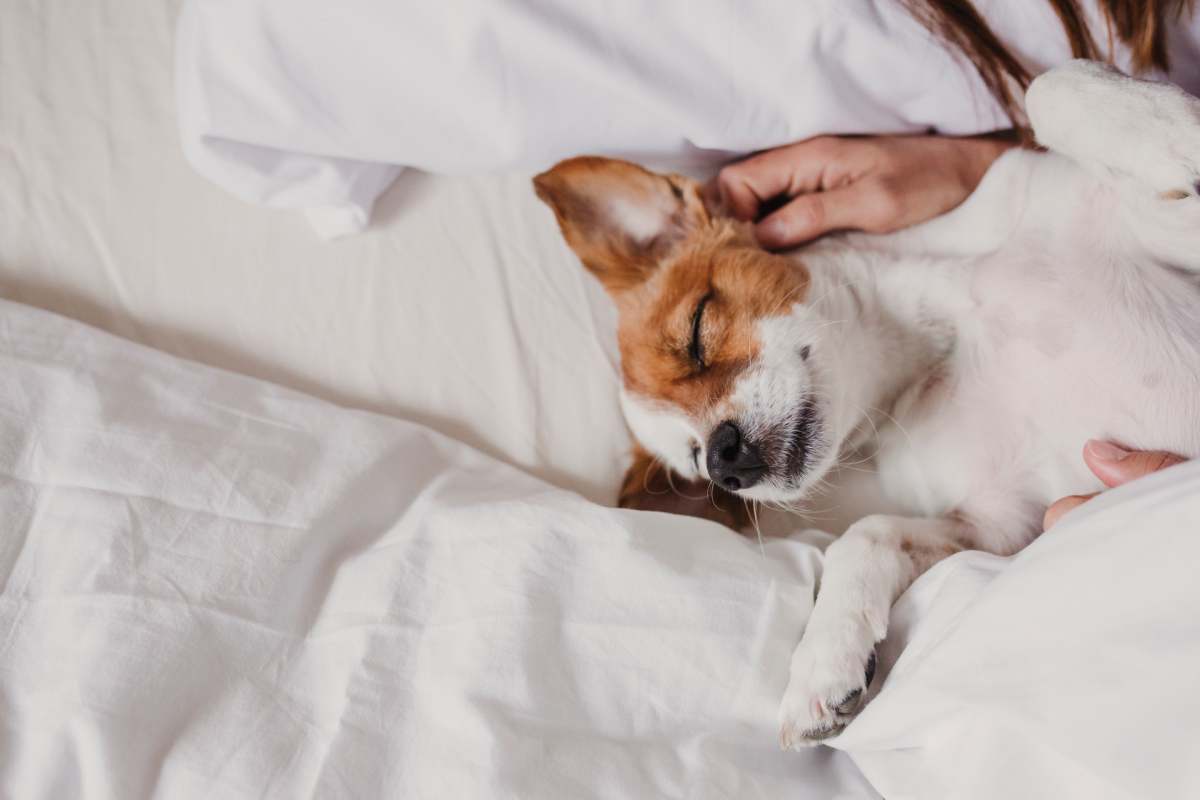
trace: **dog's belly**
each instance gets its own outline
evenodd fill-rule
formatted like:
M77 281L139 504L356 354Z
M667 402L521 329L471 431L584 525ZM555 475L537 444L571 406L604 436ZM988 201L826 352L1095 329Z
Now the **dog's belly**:
M1089 438L1109 439L1133 448L1169 450L1191 458L1200 454L1200 284L1162 268L1100 263L1054 264L1034 248L979 262L962 286L969 299L955 311L956 347L937 372L910 389L893 410L898 424L884 436L878 462L886 493L922 515L964 512L986 525L1011 531L1013 550L1038 529L1046 506L1061 496L1103 489L1082 460L1082 448ZM1079 259L1089 258L1085 249L1075 251Z

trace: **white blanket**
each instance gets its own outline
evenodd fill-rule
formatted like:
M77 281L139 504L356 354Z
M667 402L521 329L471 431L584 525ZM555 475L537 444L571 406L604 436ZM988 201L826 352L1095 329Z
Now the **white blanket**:
M971 552L947 560L922 577L895 606L889 641L880 648L882 669L895 664L878 695L838 740L887 798L1086 798L1090 800L1200 797L1200 580L1200 460L1172 469L1109 493L1067 516L1050 532L1010 560Z
M0 307L0 586L0 797L261 797L875 797L843 755L823 748L792 755L776 749L775 710L819 570L819 550L798 539L771 542L763 549L703 520L607 509L533 479L416 425L334 406L267 384L178 360L40 311L4 302ZM848 752L886 797L1185 797L1200 791L1199 583L1200 463L1180 467L1097 500L1011 561L964 553L922 578L899 604L892 639L882 647L881 692L834 745Z
M40 2L4 8L0 47L0 291L175 353L273 380L335 401L413 419L604 504L612 502L628 440L617 409L612 310L574 260L524 178L432 178L410 171L384 196L378 229L332 245L317 245L297 218L240 204L192 173L178 151L171 87L173 4ZM319 519L357 485L381 483L402 512L419 464L374 472L352 453L330 456L354 417L362 460L430 438L421 429L345 412L280 389L192 368L8 304L0 317L1 470L8 475L0 543L0 798L65 797L85 774L93 797L136 797L154 775L247 778L224 795L303 795L297 773L341 770L349 783L371 770L334 753L323 761L300 747L310 722L279 698L326 704L334 668L255 673L234 656L267 659L270 624L315 618L335 571L367 589L361 570L401 556L338 547L368 533ZM1144 497L1128 510L1097 516L1069 539L1046 538L993 581L1003 563L977 556L958 556L912 588L896 612L917 637L913 659L839 742L891 798L938 796L912 787L981 785L956 796L1069 796L1063 785L1145 797L1195 796L1197 720L1194 679L1197 590L1180 579L1197 562L1194 466L1111 497ZM750 782L769 769L770 796L860 796L845 759L775 760L771 690L758 691L751 735L716 744L687 719L663 750L592 780L633 797L660 768L682 783L704 768ZM606 512L508 470L487 486L539 486L627 542L674 535L671 552L645 555L662 591L640 617L660 621L687 597L696 625L746 606L720 606L726 570L764 570L755 551L700 523ZM421 741L446 742L451 776L484 759L516 759L501 735L491 750L452 727L422 730ZM33 573L44 599L59 596L49 618L13 617L16 577ZM255 524L252 535L232 526L253 503L315 521L310 532ZM771 671L761 680L781 689L789 644L771 643L785 660L717 651L720 662ZM203 608L210 596L256 602L241 632L230 615L215 629ZM768 551L799 586L807 583L809 550L790 542ZM645 696L672 691L683 668L670 660L647 669ZM368 678L407 686L403 663L379 664L371 652L359 654ZM429 472L493 463L447 443ZM417 587L361 601L385 618L391 605L440 587ZM183 508L216 508L217 515L169 516L149 498L165 496ZM575 653L545 646L537 655L573 677ZM541 562L575 563L568 544L557 541ZM728 731L728 708L707 708L709 730ZM1024 569L1051 571L1053 583L1025 583ZM258 708L257 728L225 710ZM651 590L622 581L633 605ZM306 642L289 665L314 664ZM66 491L63 485L103 487L115 493ZM400 793L358 784L359 796ZM181 531L174 542L153 538L158 530ZM580 733L577 752L601 749ZM804 606L779 610L802 624ZM637 695L617 688L613 708ZM125 627L140 612L152 622ZM521 579L542 591L532 571Z
M801 542L773 542L765 552L718 526L691 519L607 509L538 481L416 425L336 407L277 387L175 359L37 310L0 302L0 769L0 797L21 798L428 798L875 797L846 757L827 750L793 756L777 750L774 714L791 649L811 602L819 551Z

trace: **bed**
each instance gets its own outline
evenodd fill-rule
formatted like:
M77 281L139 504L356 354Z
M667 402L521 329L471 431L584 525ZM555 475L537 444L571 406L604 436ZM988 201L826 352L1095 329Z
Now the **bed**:
M177 4L11 4L0 27L0 430L0 796L16 797L839 797L1188 796L1200 792L1197 583L1200 465L1188 465L1108 495L1012 560L962 553L925 575L898 604L875 699L832 748L780 753L773 712L820 573L822 535L810 532L758 543L702 521L610 509L629 445L618 407L613 309L569 254L522 171L479 177L437 177L406 170L375 203L371 226L357 235L322 243L301 215L244 204L196 175L182 155L175 117L172 64Z

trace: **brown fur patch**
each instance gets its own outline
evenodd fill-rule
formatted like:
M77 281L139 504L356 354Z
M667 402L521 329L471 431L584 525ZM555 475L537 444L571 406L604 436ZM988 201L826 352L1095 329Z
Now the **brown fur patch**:
M748 224L711 216L704 205L700 185L680 175L658 175L633 164L617 160L585 157L567 160L533 179L537 195L553 209L565 239L588 269L597 276L619 306L618 338L625 386L641 396L667 403L695 418L723 402L740 373L758 357L757 322L763 318L786 313L807 295L809 276L803 265L760 248ZM748 517L744 501L715 487L715 508L706 482L669 481L667 472L639 450L621 491L621 506L671 511L718 520L736 529L746 526ZM699 364L690 348L698 304L707 296L700 327L703 357Z
M632 392L669 403L695 416L720 402L729 393L736 378L759 354L756 323L763 318L788 312L792 303L805 300L809 275L800 263L759 249L748 230L731 221L716 221L690 236L653 279L617 298L620 313L618 335L625 384ZM701 339L705 365L702 369L689 355L693 319L699 303L706 296L710 297L702 316Z
M565 239L587 268L614 294L636 287L652 274L659 263L689 233L709 221L697 183L681 176L656 174L628 161L585 156L564 161L533 179L535 192L554 212ZM660 222L660 232L647 239L639 239L623 228L622 213Z
M703 480L688 481L669 473L667 469L638 446L634 451L633 463L626 473L617 504L623 508L658 511L698 517L718 522L739 532L749 524L749 514L745 501Z
M739 373L759 354L755 325L761 318L788 312L792 303L805 300L809 277L802 264L759 248L750 226L725 218L712 218L703 203L700 185L682 176L657 174L631 163L613 159L582 157L564 161L534 179L536 194L553 209L565 239L588 269L600 279L617 303L620 314L618 334L625 385L640 395L666 402L696 416L726 397ZM623 224L621 209L637 211L635 216L662 223L659 232L647 239L635 239ZM705 366L701 368L689 355L693 319L700 300L710 295L703 315L702 336Z

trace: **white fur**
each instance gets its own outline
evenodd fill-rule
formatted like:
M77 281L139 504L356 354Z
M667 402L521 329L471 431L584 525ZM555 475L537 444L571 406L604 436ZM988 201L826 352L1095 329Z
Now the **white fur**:
M1081 460L1082 445L1088 438L1105 438L1133 447L1200 456L1200 176L1200 102L1172 87L1127 79L1097 64L1075 62L1038 78L1030 89L1028 107L1038 137L1057 153L1012 152L997 161L975 194L955 212L915 229L887 237L848 236L821 243L798 254L812 275L810 297L787 314L761 323L762 356L737 382L726 409L751 436L780 430L805 397L815 398L823 453L797 482L773 475L742 494L753 499L790 504L804 499L851 443L875 436L878 468L888 495L908 508L909 516L870 516L855 524L829 549L822 589L792 666L780 718L784 746L806 745L835 734L851 719L866 689L864 671L876 642L885 636L890 605L920 572L963 547L1014 553L1039 533L1043 509L1058 496L1102 489ZM635 434L674 466L683 466L719 419L689 420L671 411L632 414ZM804 344L812 348L807 362L796 355Z
M607 212L615 225L639 242L648 241L658 234L669 222L673 206L642 202L632 202L620 197L613 197L608 202Z
M637 395L622 388L620 396L621 407L631 431L648 451L655 454L668 468L686 479L708 478L702 459L694 455L696 448L700 448L701 436L694 422L676 408Z

